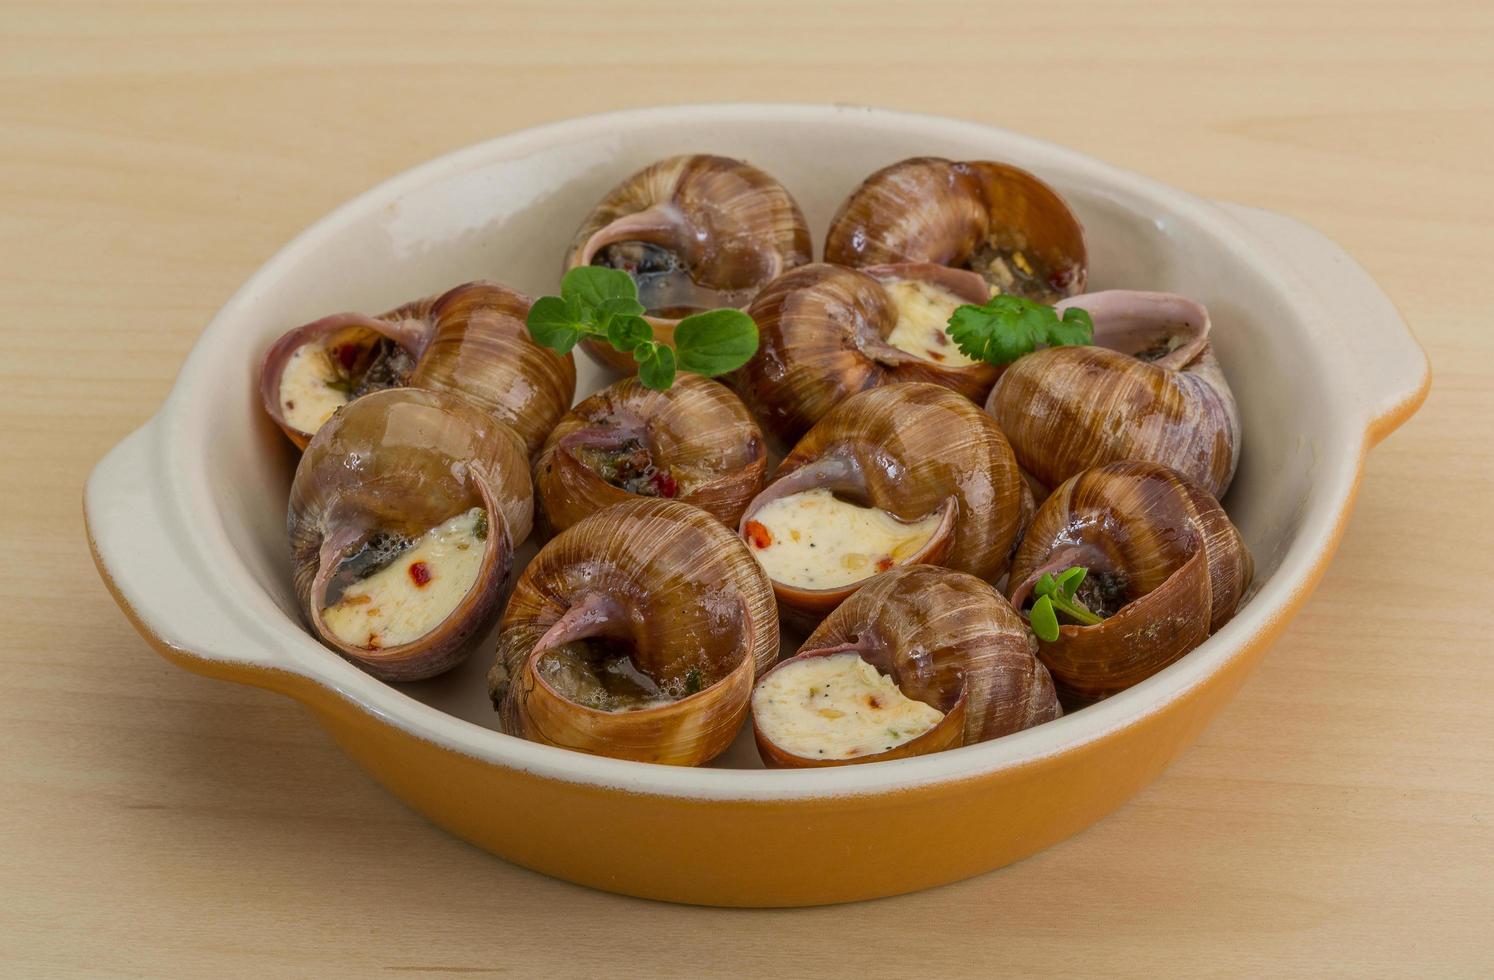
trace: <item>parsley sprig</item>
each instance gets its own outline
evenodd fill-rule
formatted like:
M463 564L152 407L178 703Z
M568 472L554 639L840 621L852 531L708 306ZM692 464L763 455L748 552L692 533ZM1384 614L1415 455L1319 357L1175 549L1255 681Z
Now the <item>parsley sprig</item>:
M718 309L688 316L675 326L673 347L655 340L652 327L643 317L646 308L639 302L636 282L623 270L594 266L582 266L569 270L562 279L561 295L541 297L532 304L526 323L535 342L565 355L584 335L603 338L619 351L631 354L637 363L640 382L653 390L666 390L673 384L677 369L712 377L730 372L746 363L758 348L758 330L753 320L739 309Z
M1045 573L1034 586L1034 592L1038 597L1029 612L1029 621L1038 638L1047 642L1055 642L1059 637L1059 625L1057 614L1062 613L1070 619L1082 625L1097 625L1104 619L1090 610L1080 601L1075 598L1075 593L1087 574L1087 567L1072 566L1057 574Z
M998 294L982 305L969 304L958 307L949 318L948 333L966 356L995 365L1008 364L1033 351L1040 344L1050 346L1091 344L1093 337L1093 322L1087 311L1074 307L1067 308L1060 319L1054 307L1013 295Z

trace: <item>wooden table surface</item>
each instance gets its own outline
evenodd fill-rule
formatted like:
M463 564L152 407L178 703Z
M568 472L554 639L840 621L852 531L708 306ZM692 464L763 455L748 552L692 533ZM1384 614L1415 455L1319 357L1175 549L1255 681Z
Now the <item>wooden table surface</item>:
M992 975L998 972L1489 975L1494 969L1494 654L1484 621L1494 604L1494 327L1494 4L1470 2L949 3L572 3L0 4L0 543L0 972L179 975L488 974L509 976ZM1317 226L1359 258L1397 302L1432 355L1436 382L1426 408L1371 456L1356 513L1321 588L1229 708L1159 781L1091 830L1019 865L931 893L841 908L753 912L677 908L601 894L509 866L432 828L363 776L293 702L170 668L126 624L94 574L81 529L79 490L93 462L156 409L202 325L250 272L311 220L379 180L444 151L533 123L624 106L734 98L858 102L986 120L1068 145L1204 195L1277 209Z

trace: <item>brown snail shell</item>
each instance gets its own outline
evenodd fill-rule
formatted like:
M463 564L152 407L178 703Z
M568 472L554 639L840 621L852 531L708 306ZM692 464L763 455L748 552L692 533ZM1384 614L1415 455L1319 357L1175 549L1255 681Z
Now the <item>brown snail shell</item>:
M575 369L572 355L561 356L532 342L525 324L530 299L499 284L475 282L458 286L440 295L408 304L379 317L341 313L292 330L277 341L266 354L260 376L261 399L267 412L298 446L304 447L312 435L288 423L280 393L281 378L290 356L308 343L341 353L352 397L383 388L405 386L454 391L470 398L518 433L532 456L575 397Z
M1049 488L1086 468L1123 459L1152 460L1177 470L1217 497L1225 495L1238 463L1241 430L1236 403L1208 341L1209 319L1204 306L1172 294L1112 290L1075 297L1057 305L1060 313L1071 305L1088 310L1095 324L1095 346L1067 346L1040 350L1009 365L988 398L987 408L1006 434L1023 467Z
M925 547L896 564L941 564L992 582L1005 573L1016 537L1032 511L1032 498L1004 435L989 417L965 397L932 383L910 382L873 388L847 397L833 408L795 445L765 489L746 507L740 528L745 539L754 517L769 501L819 487L888 513L904 522L939 514L939 523ZM864 578L842 587L809 589L774 581L774 591L783 606L810 616L822 616L871 579Z
M769 174L745 162L719 156L699 154L662 159L625 179L608 193L579 228L565 261L565 269L594 263L627 269L635 279L657 341L672 345L674 325L687 314L722 307L745 307L759 289L783 272L810 261L812 244L803 214L790 193ZM624 373L636 372L634 359L602 340L582 338L582 348L599 363Z
M731 743L746 716L753 678L776 661L779 645L778 624L770 583L740 540L709 513L681 502L639 497L586 517L548 542L519 577L502 620L496 663L489 675L489 689L507 732L535 741L610 757L678 765L697 765L717 756ZM620 644L631 670L676 697L630 710L605 710L572 700L557 686L570 668L562 657L579 641ZM697 689L690 694L692 671Z
M635 378L622 379L577 404L552 431L534 466L534 480L539 508L549 531L561 531L590 514L639 495L675 499L707 511L730 528L735 528L747 503L763 488L768 455L761 431L741 401L721 384L683 372L665 392L648 389ZM608 450L625 452L645 466L634 492L607 480L587 458Z
M991 585L967 574L929 565L912 565L880 574L828 616L803 644L796 656L780 663L774 672L805 658L852 651L892 679L904 695L944 711L944 718L921 736L890 749L849 759L808 758L779 746L756 724L760 701L754 697L753 712L757 743L762 760L770 767L808 767L877 761L923 754L1000 737L1052 720L1062 714L1048 670L1034 656L1036 644L1023 619Z
M832 221L824 251L825 262L856 267L894 263L931 263L975 270L999 291L1049 303L1083 291L1087 276L1087 254L1081 225L1062 198L1048 185L1030 173L1007 164L989 161L954 162L936 157L918 157L895 163L871 175L846 199Z
M448 670L466 655L468 642L491 625L499 610L499 595L516 547L528 537L532 521L532 495L526 453L516 433L465 398L450 393L400 388L369 393L343 408L318 431L301 457L291 489L287 520L295 591L306 620L323 643L383 680L417 680ZM341 567L382 534L410 540L475 506L484 509L488 528L478 577L455 608L440 623L414 641L386 647L349 645L333 634L322 618L330 586Z
M1038 509L1013 562L1007 591L1014 606L1023 609L1040 577L1078 564L1091 570L1082 589L1109 590L1111 604L1123 603L1096 626L1061 624L1057 642L1040 642L1039 655L1065 694L1082 703L1114 694L1159 671L1194 648L1233 616L1254 574L1251 555L1224 510L1207 491L1174 470L1150 461L1121 461L1086 470L1062 483Z
M899 321L899 310L885 285L899 279L935 285L974 305L989 299L989 290L978 274L926 263L866 267L860 270L825 264L811 264L785 273L762 290L747 310L759 328L760 346L754 357L734 374L731 381L747 403L780 442L790 445L846 396L875 386L906 381L923 381L942 385L978 402L984 399L1001 370L984 362L968 365L942 364L894 346L885 340Z

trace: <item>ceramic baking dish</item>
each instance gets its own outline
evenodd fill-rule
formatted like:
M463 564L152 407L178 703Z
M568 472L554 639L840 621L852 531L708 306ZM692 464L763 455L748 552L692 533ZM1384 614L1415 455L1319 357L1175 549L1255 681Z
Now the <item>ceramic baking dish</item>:
M281 250L239 290L203 332L160 412L99 462L86 488L86 521L99 570L128 617L165 658L197 672L281 691L305 703L351 757L398 796L449 831L521 865L599 888L665 900L726 905L801 905L852 900L922 889L998 867L1066 838L1125 802L1201 731L1305 600L1331 558L1354 499L1366 451L1419 407L1430 381L1426 358L1387 298L1349 256L1309 227L1273 213L1200 199L1052 145L969 122L845 106L713 104L622 112L532 128L450 154L388 181L335 211ZM1243 412L1244 454L1226 505L1257 559L1257 590L1239 614L1204 645L1158 675L1102 703L1017 735L934 755L864 766L796 771L761 771L746 734L714 768L682 769L595 758L500 734L481 678L492 657L486 645L459 670L436 680L397 687L378 682L321 646L302 628L289 585L283 515L295 453L259 408L254 375L264 348L284 329L335 310L374 311L475 278L495 279L537 295L555 290L567 240L595 201L618 179L664 155L704 151L745 158L775 174L800 200L818 244L837 203L873 169L912 155L1002 159L1033 170L1065 193L1086 226L1092 254L1091 286L1172 290L1203 301L1213 313L1213 339ZM579 356L579 398L608 380Z

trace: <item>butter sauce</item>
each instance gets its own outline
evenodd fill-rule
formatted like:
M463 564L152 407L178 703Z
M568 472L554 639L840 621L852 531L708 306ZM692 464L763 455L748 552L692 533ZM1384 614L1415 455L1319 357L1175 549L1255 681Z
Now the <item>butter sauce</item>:
M917 553L930 540L940 520L937 514L907 523L878 508L861 506L838 498L830 490L821 488L790 494L762 505L746 528L751 551L772 580L798 588L825 589L848 585L887 569Z

